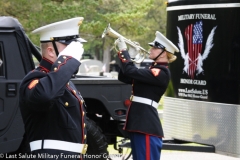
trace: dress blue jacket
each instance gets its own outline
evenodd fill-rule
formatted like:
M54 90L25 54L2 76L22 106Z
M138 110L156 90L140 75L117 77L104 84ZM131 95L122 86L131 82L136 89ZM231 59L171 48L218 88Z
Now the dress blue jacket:
M130 59L128 51L122 51L118 53L119 55L121 65L121 69L119 74L118 79L123 82L132 85L132 95L152 100L158 103L166 90L170 79L170 72L168 68L168 63L157 63L153 62L150 68L138 69ZM160 137L164 137L162 126L159 117L157 109L152 106L146 104L133 101L128 109L126 121L124 129L131 132L137 132L141 133L155 136Z
M86 134L85 121L86 117L84 104L81 94L70 80L72 76L76 71L80 65L80 62L69 56L60 56L55 63L54 63L43 57L40 63L39 67L27 74L20 85L20 98L19 98L21 114L25 125L26 138L29 143L38 140L57 140L69 142L85 144L86 142ZM54 155L63 154L75 155L78 154L67 151L48 149L34 150L31 154L46 153ZM62 156L57 159L68 159Z

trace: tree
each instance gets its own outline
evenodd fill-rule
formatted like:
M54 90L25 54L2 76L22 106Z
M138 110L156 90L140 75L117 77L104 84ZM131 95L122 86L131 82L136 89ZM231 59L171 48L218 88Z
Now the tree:
M106 26L110 23L112 28L119 33L129 39L139 42L141 46L147 49L148 47L148 42L152 41L155 37L155 31L157 30L165 34L166 18L166 7L162 0L130 0L132 1L124 0L48 0L2 0L0 3L0 10L3 16L12 16L18 19L23 26L28 36L35 44L39 45L39 36L31 34L31 31L37 28L54 22L79 16L84 17L83 23L80 27L80 36L88 41L84 46L85 52L93 55L97 58L107 63L114 57L114 54L109 55L115 39L107 38L102 39L102 33ZM113 51L111 52L115 53L117 52Z

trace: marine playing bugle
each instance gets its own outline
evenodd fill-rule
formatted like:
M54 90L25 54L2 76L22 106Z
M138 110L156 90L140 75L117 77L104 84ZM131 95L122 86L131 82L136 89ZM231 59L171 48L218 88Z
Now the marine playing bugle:
M132 57L132 61L136 63L141 63L145 58L147 53L148 54L150 53L135 42L131 41L132 40L127 39L120 34L113 30L110 26L110 24L108 24L108 25L105 29L102 34L102 38L106 37L104 36L106 35L110 37L118 39L118 38L122 37L126 44L127 44L137 49L138 50L138 54L133 58ZM119 51L116 47L116 43L115 46L114 45L116 51L119 52Z

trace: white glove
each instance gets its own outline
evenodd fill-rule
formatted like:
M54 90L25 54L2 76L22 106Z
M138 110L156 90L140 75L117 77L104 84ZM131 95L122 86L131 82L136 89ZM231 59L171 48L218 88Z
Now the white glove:
M139 47L135 47L129 46L129 50L128 51L131 58L135 58L138 53L139 53L140 49ZM135 46L140 46L138 42L133 42L137 45Z
M70 43L63 51L59 53L58 57L62 55L71 56L77 60L78 60L79 62L82 57L82 55L84 51L83 46L80 42L76 41L74 41Z
M115 45L116 43L120 51L122 50L126 50L127 48L126 44L123 38L121 37L120 37L115 41Z

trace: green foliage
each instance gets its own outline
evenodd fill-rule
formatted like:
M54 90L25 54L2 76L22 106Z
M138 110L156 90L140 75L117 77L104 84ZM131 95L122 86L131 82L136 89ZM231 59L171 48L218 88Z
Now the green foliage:
M148 49L148 42L152 41L155 37L155 31L159 31L165 34L166 26L166 7L163 0L121 0L0 0L0 10L1 16L12 16L18 19L23 26L28 36L35 44L39 45L39 36L31 34L31 31L37 28L54 22L79 16L84 18L83 24L80 27L80 36L88 41L84 46L86 52L96 55L100 58L103 53L103 45L113 45L114 39L105 41L101 37L103 31L108 24L111 23L111 27L116 31L127 38L139 42L144 48Z

